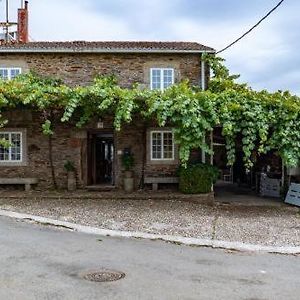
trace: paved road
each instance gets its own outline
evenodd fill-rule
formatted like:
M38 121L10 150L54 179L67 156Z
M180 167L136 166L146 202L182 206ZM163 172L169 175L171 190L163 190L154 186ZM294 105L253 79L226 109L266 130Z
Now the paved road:
M0 299L10 300L17 299L73 299L211 299L257 299L300 299L300 257L264 254L234 253L218 250L174 245L159 241L152 241L103 237L82 234L35 224L30 224L6 218L0 217ZM119 281L108 283L95 283L86 281L80 278L79 273L88 270L102 268L119 270L126 273L126 277Z

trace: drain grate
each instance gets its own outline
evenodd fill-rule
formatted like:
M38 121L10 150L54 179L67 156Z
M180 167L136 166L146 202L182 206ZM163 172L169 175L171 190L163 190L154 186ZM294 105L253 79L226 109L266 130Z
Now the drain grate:
M89 281L96 282L110 282L119 280L125 277L125 273L117 271L109 270L99 270L97 271L88 272L81 274L81 276L82 278Z

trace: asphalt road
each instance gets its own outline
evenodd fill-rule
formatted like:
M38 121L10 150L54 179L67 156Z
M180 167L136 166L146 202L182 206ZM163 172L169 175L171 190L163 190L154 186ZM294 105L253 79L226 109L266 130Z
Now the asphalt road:
M243 253L170 244L160 241L154 241L118 238L102 237L77 233L41 225L25 223L21 221L0 217L0 299L10 300L17 299L25 300L30 299L73 299L210 299L246 299L250 300L269 299L300 299L300 257L265 254ZM118 270L124 272L126 277L118 281L106 283L98 283L86 281L79 276L84 271L103 269Z

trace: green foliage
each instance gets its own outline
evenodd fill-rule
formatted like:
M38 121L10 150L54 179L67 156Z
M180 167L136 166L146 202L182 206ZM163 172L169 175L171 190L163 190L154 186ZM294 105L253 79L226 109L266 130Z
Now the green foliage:
M1 140L0 138L0 147L6 148L6 149L10 147L11 147L11 143L7 140L2 138Z
M52 124L50 120L46 120L44 124L42 124L42 126L43 134L48 136L53 135L54 132L53 131L51 128L51 124Z
M129 154L127 153L122 155L122 164L126 171L130 171L132 168L134 164L134 158L133 154Z
M174 126L175 140L180 146L180 157L183 163L185 163L189 160L190 151L195 148L201 148L210 154L210 149L204 140L207 132L211 131L218 121L218 117L215 110L216 110L214 98L215 96L209 92L205 92L194 89L190 87L188 82L185 81L177 85L172 86L164 92L158 94L153 97L146 98L147 110L148 113L155 116L160 126L171 124Z
M237 137L242 137L242 142L245 166L249 169L254 165L251 158L255 150L258 154L273 150L277 150L286 166L294 166L298 165L300 158L300 120L299 116L300 108L300 98L289 93L280 91L274 93L270 93L266 91L254 91L245 84L240 84L235 82L238 76L230 76L229 72L222 63L222 59L209 57L208 56L207 61L214 73L207 92L211 92L217 96L215 101L216 113L219 118L219 124L223 129L222 133L226 140L226 144L228 163L231 166L235 160L235 150Z
M94 79L93 83L87 86L68 87L60 79L43 77L33 73L19 76L13 80L7 81L0 80L0 127L4 126L7 120L1 116L5 110L21 107L26 107L40 112L44 122L42 126L43 134L51 136L54 132L54 116L62 122L70 122L80 127L97 118L112 114L114 118L114 126L117 131L121 130L123 124L132 122L134 118L156 120L159 126L170 126L174 127L175 140L180 147L179 154L182 164L186 167L191 149L201 149L210 154L211 150L206 138L212 131L215 126L222 126L226 144L228 164L232 165L235 160L236 139L241 137L245 166L250 169L253 164L252 158L254 152L265 153L270 150L277 150L286 166L296 166L300 159L300 98L289 93L280 91L273 93L265 91L254 91L245 84L236 83L237 75L230 75L221 58L216 58L211 55L204 55L205 62L211 67L213 76L210 81L208 90L203 91L186 81L174 85L163 92L146 89L142 90L135 85L130 88L123 88L118 85L115 76L101 76Z
M67 160L64 165L65 170L68 172L73 172L75 171L75 167L74 162L73 162L69 160Z
M218 169L215 167L207 164L199 163L200 164L188 165L186 168L182 167L180 168L178 173L179 175L179 190L186 194L192 194L207 193L211 192L211 189L213 182L214 184L218 177Z

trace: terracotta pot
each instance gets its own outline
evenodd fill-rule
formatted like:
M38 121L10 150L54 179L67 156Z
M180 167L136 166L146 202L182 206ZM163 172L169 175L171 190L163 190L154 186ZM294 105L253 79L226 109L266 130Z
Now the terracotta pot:
M68 172L67 185L68 191L75 191L76 189L76 179L75 172Z

